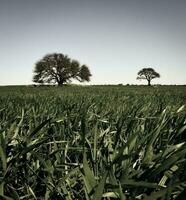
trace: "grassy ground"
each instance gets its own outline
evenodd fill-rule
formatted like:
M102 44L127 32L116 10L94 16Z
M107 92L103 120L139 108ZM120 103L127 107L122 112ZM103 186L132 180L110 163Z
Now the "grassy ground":
M13 87L0 87L0 197L6 199L107 199L125 199L129 200L138 199L154 200L163 199L180 199L184 196L186 185L186 177L185 173L186 165L186 146L185 142L186 120L186 86L161 86L156 87L134 86L85 86L47 87L15 86Z

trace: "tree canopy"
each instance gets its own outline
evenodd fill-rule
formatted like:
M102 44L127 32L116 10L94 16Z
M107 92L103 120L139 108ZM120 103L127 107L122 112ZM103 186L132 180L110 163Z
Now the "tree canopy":
M160 74L156 72L153 68L144 68L138 72L137 80L138 79L143 79L147 80L149 87L151 84L152 79L157 78L161 77L160 76Z
M40 83L53 83L53 84L57 83L58 85L62 85L66 83L70 82L74 79L75 79L81 82L88 81L86 82L90 81L90 77L92 76L88 67L89 66L83 65L81 66L79 62L77 60L73 60L71 59L66 55L54 53L55 54L49 54L45 56L40 60L36 63L34 71L33 82Z

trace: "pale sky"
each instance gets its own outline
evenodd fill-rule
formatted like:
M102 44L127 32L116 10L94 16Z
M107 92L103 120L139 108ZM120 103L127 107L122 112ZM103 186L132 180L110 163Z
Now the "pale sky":
M186 0L0 0L0 85L21 84L31 84L33 74L34 64L46 54L55 52L66 54L73 59L79 60L81 64L87 64L93 75L90 84L117 84L121 83L126 84L140 84L146 82L136 80L137 72L144 67L153 67L162 77L154 80L153 83L168 84L186 84Z

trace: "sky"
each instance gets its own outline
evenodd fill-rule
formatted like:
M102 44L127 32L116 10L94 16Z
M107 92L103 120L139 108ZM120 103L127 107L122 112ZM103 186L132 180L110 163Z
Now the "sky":
M88 65L92 75L90 84L145 84L145 81L136 80L137 74L139 70L145 67L153 67L162 77L153 80L153 84L186 84L186 0L0 0L0 85L13 85L32 84L32 79L35 63L48 53L62 53L67 55L71 58L77 60L82 64Z

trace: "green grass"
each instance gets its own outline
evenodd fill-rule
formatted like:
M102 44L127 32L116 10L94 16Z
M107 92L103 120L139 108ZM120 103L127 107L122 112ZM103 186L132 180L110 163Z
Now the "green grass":
M36 87L14 86L16 87L0 87L0 198L7 199L65 199L69 200L80 199L94 200L105 199L110 200L114 199L131 200L135 199L156 200L183 199L186 189L186 145L185 141L186 125L186 86L166 86L156 87L134 86L94 86Z

